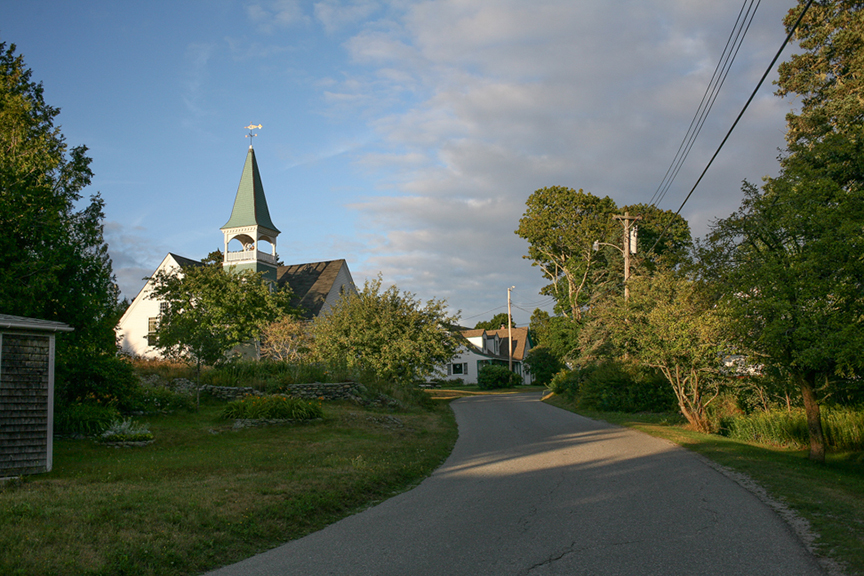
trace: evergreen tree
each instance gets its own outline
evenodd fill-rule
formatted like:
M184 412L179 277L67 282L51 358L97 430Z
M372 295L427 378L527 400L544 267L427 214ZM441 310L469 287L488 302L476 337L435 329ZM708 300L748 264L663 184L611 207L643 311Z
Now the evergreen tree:
M10 314L64 322L73 327L75 331L57 337L58 399L73 401L97 389L104 395L113 396L112 387L120 384L102 380L129 381L129 372L112 365L116 349L113 329L119 317L118 294L103 233L104 203L97 192L81 208L82 192L91 182L92 174L86 146L68 147L59 127L54 124L60 110L45 103L42 83L35 82L21 55L15 55L16 46L1 42L0 47L0 231L0 311ZM100 379L96 364L102 365L107 376Z

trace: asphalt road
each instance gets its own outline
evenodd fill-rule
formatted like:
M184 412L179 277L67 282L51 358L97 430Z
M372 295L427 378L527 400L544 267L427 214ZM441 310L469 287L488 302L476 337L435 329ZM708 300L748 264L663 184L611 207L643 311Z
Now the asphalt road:
M210 574L217 576L312 575L362 576L477 575L761 575L804 576L824 573L785 523L761 501L687 451L641 433L581 417L539 402L539 394L474 396L452 403L459 426L459 439L449 459L418 487L306 537Z

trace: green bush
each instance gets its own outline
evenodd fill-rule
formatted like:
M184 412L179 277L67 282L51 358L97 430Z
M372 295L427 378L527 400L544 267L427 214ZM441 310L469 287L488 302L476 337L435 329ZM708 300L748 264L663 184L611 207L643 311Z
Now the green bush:
M224 419L281 419L304 420L323 417L323 411L320 402L313 402L301 399L278 395L262 396L255 396L249 395L240 400L228 403L221 414Z
M519 375L512 372L506 366L489 364L481 367L478 374L478 387L482 390L487 390L514 387L522 383L522 379Z
M529 351L524 361L527 370L534 378L534 383L538 385L548 385L556 374L564 368L563 364L553 352L549 348L543 347L535 347Z
M120 411L114 406L80 403L75 404L58 404L54 420L54 432L59 435L86 436L94 436L99 434L109 427L113 421L120 420Z
M566 397L571 400L575 399L578 395L581 384L580 370L572 370L563 369L553 376L547 387L553 393Z
M613 412L665 412L675 409L676 400L671 386L659 371L642 366L621 362L609 361L589 368L585 368L579 371L580 385L578 396L578 403L581 407Z
M59 402L72 405L81 403L114 406L122 412L128 412L134 409L134 405L138 390L138 383L133 371L132 364L126 359L110 354L82 355L72 355L57 365L56 382L56 397Z

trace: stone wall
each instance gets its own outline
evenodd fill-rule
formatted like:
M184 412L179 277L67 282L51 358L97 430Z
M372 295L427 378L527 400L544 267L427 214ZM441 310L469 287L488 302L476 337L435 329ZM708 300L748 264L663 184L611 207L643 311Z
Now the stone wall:
M307 399L341 400L339 399L359 400L362 391L360 385L354 382L334 383L315 383L287 385L283 393L290 396ZM231 387L206 385L202 387L202 391L222 400L232 400L239 399L247 395L259 395L264 393L250 387Z
M285 389L286 394L300 398L307 399L315 399L336 400L341 399L358 400L362 392L362 386L354 382L332 383L319 383L287 385Z
M353 382L331 383L316 383L287 385L282 393L290 396L307 399L341 400L346 399L360 401L364 388L360 384ZM248 395L262 395L266 393L251 387L238 387L203 385L201 391L223 400L230 401L242 398ZM183 378L175 378L169 386L173 391L189 394L194 394L196 390L195 383ZM157 386L165 382L155 375L140 378L143 386Z

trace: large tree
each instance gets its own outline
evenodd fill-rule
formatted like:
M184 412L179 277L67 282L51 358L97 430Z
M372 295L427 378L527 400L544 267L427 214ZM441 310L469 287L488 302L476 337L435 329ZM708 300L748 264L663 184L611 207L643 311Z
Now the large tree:
M585 191L556 186L535 191L526 202L526 210L515 233L529 241L529 253L526 257L542 270L544 277L552 282L540 291L556 298L556 312L578 322L582 321L586 309L593 301L607 294L622 291L624 278L624 227L613 216L626 213L641 218L630 223L638 228L636 245L631 245L631 273L653 271L657 265L674 267L688 261L691 240L689 226L683 218L673 212L642 204L619 207L608 196L601 199Z
M719 306L706 286L667 269L656 271L654 275L633 278L629 300L625 301L619 296L609 297L595 308L591 324L582 331L583 350L587 353L597 349L601 342L614 348L612 356L627 356L661 371L674 391L681 413L693 427L701 431L709 431L710 425L706 409L719 393L723 369L722 358L730 352L723 309Z
M428 377L439 366L449 362L460 343L460 337L454 332L458 317L448 314L445 300L432 299L423 304L410 292L400 292L395 285L383 291L381 277L365 282L363 289L356 294L345 295L327 312L314 320L312 328L315 354L324 361L346 363L349 367L372 371L379 378L398 384L409 384Z
M780 67L778 95L798 95L801 109L788 115L787 152L781 160L781 174L758 188L745 182L743 206L733 215L716 223L710 237L709 268L725 286L730 305L736 311L740 336L757 353L757 361L767 369L792 380L802 392L810 436L810 459L824 462L825 444L821 422L820 405L847 377L861 373L864 342L864 258L864 231L864 114L861 72L864 67L864 3L841 0L814 1L795 34L804 53L794 55ZM802 1L785 19L787 29L793 25L806 3Z
M153 344L169 357L196 364L199 370L202 365L210 365L222 359L231 348L239 344L257 341L265 329L277 319L295 313L290 306L291 292L285 288L276 289L260 275L247 271L236 273L225 271L221 266L186 266L181 272L159 272L155 277L151 297L165 303L161 313Z
M803 52L794 55L780 65L777 94L781 96L793 95L799 99L800 108L787 115L787 142L791 145L805 145L816 143L829 133L844 133L848 128L864 124L864 107L862 101L864 54L864 3L859 0L816 0L809 8L795 31L795 38ZM808 1L799 0L797 7L789 11L784 21L788 31L795 23Z
M58 352L61 360L69 354L69 349L114 352L113 327L117 320L117 291L102 229L104 203L97 193L81 206L82 192L90 183L92 174L86 146L68 147L59 127L53 124L60 110L45 103L42 84L34 81L21 56L15 54L15 45L0 44L0 231L0 312L66 322L76 330L58 339Z
M610 197L600 198L590 193L559 186L538 189L526 200L526 210L521 219L516 233L530 244L526 258L532 260L532 265L539 267L550 284L541 289L541 293L552 296L556 299L556 311L577 321L581 321L584 307L590 303L593 289L604 280L595 276L594 272L604 267L608 257L605 252L593 250L595 241L605 243L618 242L618 224L611 218L618 208Z
M713 251L710 256L714 274L725 288L730 305L735 311L740 340L756 353L754 362L791 379L800 389L806 411L811 444L810 458L824 461L824 445L819 404L831 392L832 387L861 371L864 340L864 236L860 223L864 222L864 131L854 141L840 135L828 135L810 151L787 158L781 176L768 180L761 189L746 183L744 201L739 211L715 225L710 238ZM852 166L856 166L854 178L840 177Z
M16 46L0 42L0 312L68 323L75 331L57 335L57 385L55 395L59 411L70 404L85 401L107 402L129 409L134 387L134 378L129 365L116 357L114 327L122 312L118 304L118 292L103 234L104 204L98 193L83 202L82 193L91 181L90 159L85 146L68 147L60 130L54 123L60 110L45 103L42 84L34 81L21 56L15 54Z

